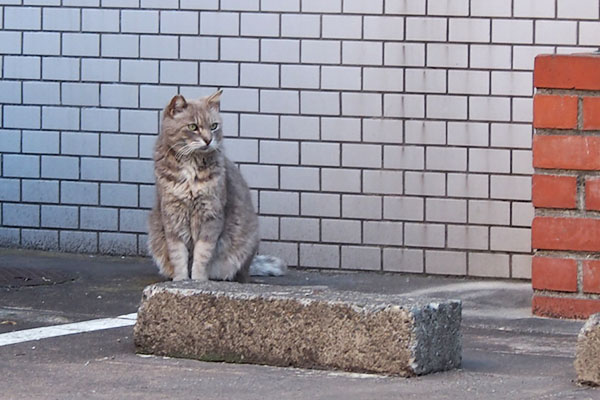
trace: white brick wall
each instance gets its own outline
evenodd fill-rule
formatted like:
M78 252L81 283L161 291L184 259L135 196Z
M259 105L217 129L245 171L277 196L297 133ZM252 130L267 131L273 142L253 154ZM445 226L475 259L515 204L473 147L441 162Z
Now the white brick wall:
M0 192L2 233L0 245L38 246L68 251L146 254L144 218L153 201L151 158L161 110L174 93L199 96L224 87L222 106L228 153L248 179L261 219L262 250L277 253L292 265L517 278L530 277L530 223L532 67L535 54L594 50L600 43L600 0L427 0L206 0L61 2L0 1Z

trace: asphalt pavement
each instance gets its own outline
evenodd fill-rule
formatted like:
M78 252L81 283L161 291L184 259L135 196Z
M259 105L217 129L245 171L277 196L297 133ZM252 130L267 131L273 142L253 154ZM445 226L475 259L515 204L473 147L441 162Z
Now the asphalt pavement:
M576 385L573 365L576 337L584 321L558 320L532 317L530 310L531 290L529 282L489 280L367 272L290 270L288 276L256 279L256 282L289 285L329 286L335 289L459 299L463 300L463 361L461 369L409 379L374 375L263 366L202 362L191 360L136 355L133 343L132 326L100 330L2 345L3 334L36 328L57 326L135 313L139 305L143 287L162 280L149 259L62 254L9 249L0 250L0 399L286 399L600 399L600 389Z

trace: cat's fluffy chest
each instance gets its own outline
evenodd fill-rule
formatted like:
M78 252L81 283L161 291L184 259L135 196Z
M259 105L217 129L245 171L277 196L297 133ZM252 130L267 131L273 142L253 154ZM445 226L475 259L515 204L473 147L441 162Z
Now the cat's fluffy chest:
M220 195L220 190L222 186L222 175L217 168L200 168L192 164L183 164L178 171L179 179L175 184L171 194L178 199L187 203L194 203L198 202L209 201Z

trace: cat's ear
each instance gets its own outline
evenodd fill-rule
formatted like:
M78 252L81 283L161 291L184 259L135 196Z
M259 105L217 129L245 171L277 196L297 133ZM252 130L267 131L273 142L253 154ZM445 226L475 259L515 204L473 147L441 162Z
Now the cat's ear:
M172 98L169 104L166 109L166 114L172 117L181 112L187 107L187 103L185 99L182 95L178 94Z
M207 102L210 107L218 111L220 107L220 99L223 92L223 91L224 90L220 89L208 97L207 98Z

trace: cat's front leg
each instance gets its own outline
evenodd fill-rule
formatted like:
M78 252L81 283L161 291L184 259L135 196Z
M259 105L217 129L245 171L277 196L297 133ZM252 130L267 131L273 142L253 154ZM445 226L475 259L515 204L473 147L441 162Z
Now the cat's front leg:
M208 271L208 266L213 254L216 244L216 240L209 240L205 239L200 239L195 242L193 252L193 258L191 276L192 279L202 281L207 281L209 276Z
M188 259L189 253L187 247L183 241L178 238L168 237L166 239L169 256L169 260L170 260L173 266L174 271L173 276L173 281L177 281L189 279L188 268Z

